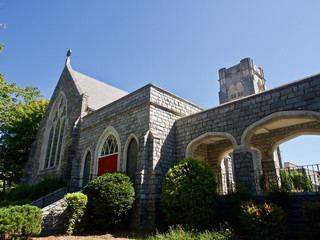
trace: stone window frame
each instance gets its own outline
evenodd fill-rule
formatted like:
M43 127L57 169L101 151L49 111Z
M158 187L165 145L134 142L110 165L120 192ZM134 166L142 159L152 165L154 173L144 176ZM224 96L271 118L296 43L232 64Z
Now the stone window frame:
M64 155L66 140L65 142L66 134L66 130L68 122L68 102L65 94L61 91L56 99L52 105L53 106L51 110L45 127L45 131L43 139L43 143L42 145L40 159L41 159L40 164L39 171L48 171L48 170L60 168L62 160L62 156ZM54 163L51 167L50 160L52 157L52 150L53 144L51 137L54 139L55 136L50 136L55 134L57 126L55 126L62 118L64 122L64 124L60 124L59 131L57 139L56 148L56 153ZM60 105L63 100L65 107L65 113L63 117L59 116L59 120L55 121L57 114L61 115L61 113L58 113ZM48 157L48 150L49 141L51 143L49 155ZM63 130L60 128L63 127Z
M80 186L83 186L85 176L84 175L85 166L86 162L86 159L88 155L89 153L90 155L91 160L90 164L89 175L89 179L90 179L90 175L92 175L93 156L92 152L90 148L87 148L82 157L81 166L81 173L80 171L81 177ZM93 178L93 176L91 176L92 180Z
M93 160L92 173L93 175L97 175L98 173L98 165L99 159L101 156L100 154L104 144L106 140L111 134L114 135L118 145L118 150L117 167L117 171L120 171L121 162L121 143L119 135L117 131L114 127L110 126L108 126L103 132L100 136L100 137L97 143Z
M118 145L116 137L111 133L109 133L105 139L100 152L99 157L104 157L114 155L119 153Z
M244 96L244 86L242 82L239 81L235 84L230 84L230 85L228 89L230 100L233 100L238 99Z
M243 96L244 96L244 84L241 82L237 82L236 85L237 98L239 98Z
M125 144L124 147L123 156L124 162L123 160L122 168L121 168L123 172L126 172L127 168L127 156L129 145L132 139L135 139L137 143L137 145L138 153L137 151L138 156L136 170L137 168L137 173L139 170L139 141L136 135L132 133L127 139Z
M230 100L236 99L237 95L236 94L236 86L234 84L230 84L229 88L228 89L229 94L230 98Z

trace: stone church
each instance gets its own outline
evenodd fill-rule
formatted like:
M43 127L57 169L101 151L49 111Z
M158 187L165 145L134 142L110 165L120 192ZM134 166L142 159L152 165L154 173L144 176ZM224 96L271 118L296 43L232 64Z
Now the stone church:
M48 176L61 176L72 185L81 188L90 180L102 174L115 171L125 172L133 180L136 191L135 214L134 224L140 229L149 228L155 225L161 191L161 183L167 171L185 157L195 157L209 164L216 176L220 194L225 194L233 188L235 183L243 183L253 190L258 190L258 180L262 171L271 171L283 167L281 152L278 144L265 150L259 142L259 137L281 127L287 127L276 117L273 126L268 119L281 111L286 119L286 108L270 110L264 103L272 104L267 96L274 93L266 91L266 87L263 70L255 65L249 57L232 67L219 69L220 89L219 93L220 105L209 109L203 109L153 84L149 84L133 92L128 93L73 70L70 64L70 54L69 52L64 68L39 127L36 141L33 143L29 161L26 165L23 182L27 184L33 184ZM311 124L316 117L310 114L297 113L298 124ZM255 127L266 119L270 127L266 130ZM250 115L257 118L252 120L247 116L250 110ZM265 99L265 103L256 99ZM243 133L249 133L244 138Z

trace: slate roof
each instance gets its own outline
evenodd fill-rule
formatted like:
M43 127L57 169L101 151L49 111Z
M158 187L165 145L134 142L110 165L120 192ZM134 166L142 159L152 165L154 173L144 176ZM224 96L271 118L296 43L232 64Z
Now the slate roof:
M72 74L74 79L77 83L77 87L79 88L80 93L82 93L88 96L88 108L93 109L91 110L96 110L122 97L128 94L128 93L124 91L119 89L97 80L87 76L72 69Z

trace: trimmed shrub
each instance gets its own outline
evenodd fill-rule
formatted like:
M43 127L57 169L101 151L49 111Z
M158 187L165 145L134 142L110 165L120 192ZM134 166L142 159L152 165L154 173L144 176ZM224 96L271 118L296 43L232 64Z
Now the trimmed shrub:
M307 202L303 205L302 209L304 217L309 227L309 234L311 235L310 238L313 239L320 239L320 202L318 201L314 202Z
M294 188L297 190L301 190L307 192L311 192L312 190L312 185L309 178L305 175L301 173L298 173L295 169L291 174L291 176Z
M165 219L169 225L180 224L186 226L194 227L200 230L208 227L212 224L217 198L216 188L217 184L213 173L210 167L205 163L199 160L191 158L186 158L188 159L181 160L179 164L170 169L166 175L163 183L161 201L162 212L164 213Z
M131 182L129 177L122 173L116 172L112 173L108 173L100 176L87 184L82 192L87 195L88 199L86 215L87 215L88 224L97 229L103 230L116 225L120 225L123 221L125 217L128 212L132 207L134 202L134 198L135 194L132 182Z
M82 193L69 193L65 195L67 206L67 207L64 212L67 222L66 221L67 233L68 235L72 235L75 232L80 230L80 225L82 218L84 215L85 210L88 199L86 195Z
M1 239L27 239L33 234L38 234L41 232L42 214L41 210L37 207L28 205L22 206L11 206L7 208L0 208L0 235Z
M280 169L279 171L281 183L281 190L285 191L286 192L291 192L293 188L293 184L292 179L289 174L288 172L283 169Z
M252 239L266 239L270 240L285 239L286 231L286 219L285 214L281 207L277 207L276 205L266 203L262 204L255 205L251 202L247 202L242 205L241 209L240 220L248 234L254 238Z

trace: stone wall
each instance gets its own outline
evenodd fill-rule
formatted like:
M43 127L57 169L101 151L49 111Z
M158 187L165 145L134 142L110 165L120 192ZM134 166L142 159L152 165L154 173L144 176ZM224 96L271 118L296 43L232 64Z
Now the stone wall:
M42 226L42 230L40 234L41 235L50 235L60 233L64 233L66 228L65 227L65 219L63 214L65 209L66 209L66 202L65 198L63 198L58 201L57 201L50 205L42 209L43 222Z
M262 169L267 170L275 167L273 152L278 144L293 137L309 133L320 134L319 128L320 116L320 75L316 75L281 86L258 94L245 97L236 101L231 102L181 118L176 121L176 133L177 147L176 145L177 158L181 159L185 157L189 144L205 135L209 133L216 133L229 139L233 144L233 148L237 153L234 157L233 163L234 169L234 173L240 176L235 176L236 182L246 184L249 188L253 187L251 180L254 176L246 176L245 172L253 172L253 160L251 152L252 148L256 148L260 151L262 159ZM275 135L280 136L272 146L267 144ZM292 135L284 136L281 132L281 127L287 133ZM261 134L261 145L254 145L260 141L258 140ZM267 131L270 138L262 136ZM307 125L308 132L305 127L298 125L303 124ZM217 143L215 149L219 148ZM271 124L276 122L276 126ZM295 131L290 131L293 127Z
M316 75L311 77L298 81L251 96L245 97L241 99L212 108L177 120L176 125L177 147L177 154L179 158L183 158L188 144L192 140L207 132L223 132L231 134L236 140L238 145L240 145L243 132L246 128L264 118L274 113L286 111L302 111L300 110L320 112L320 75Z

